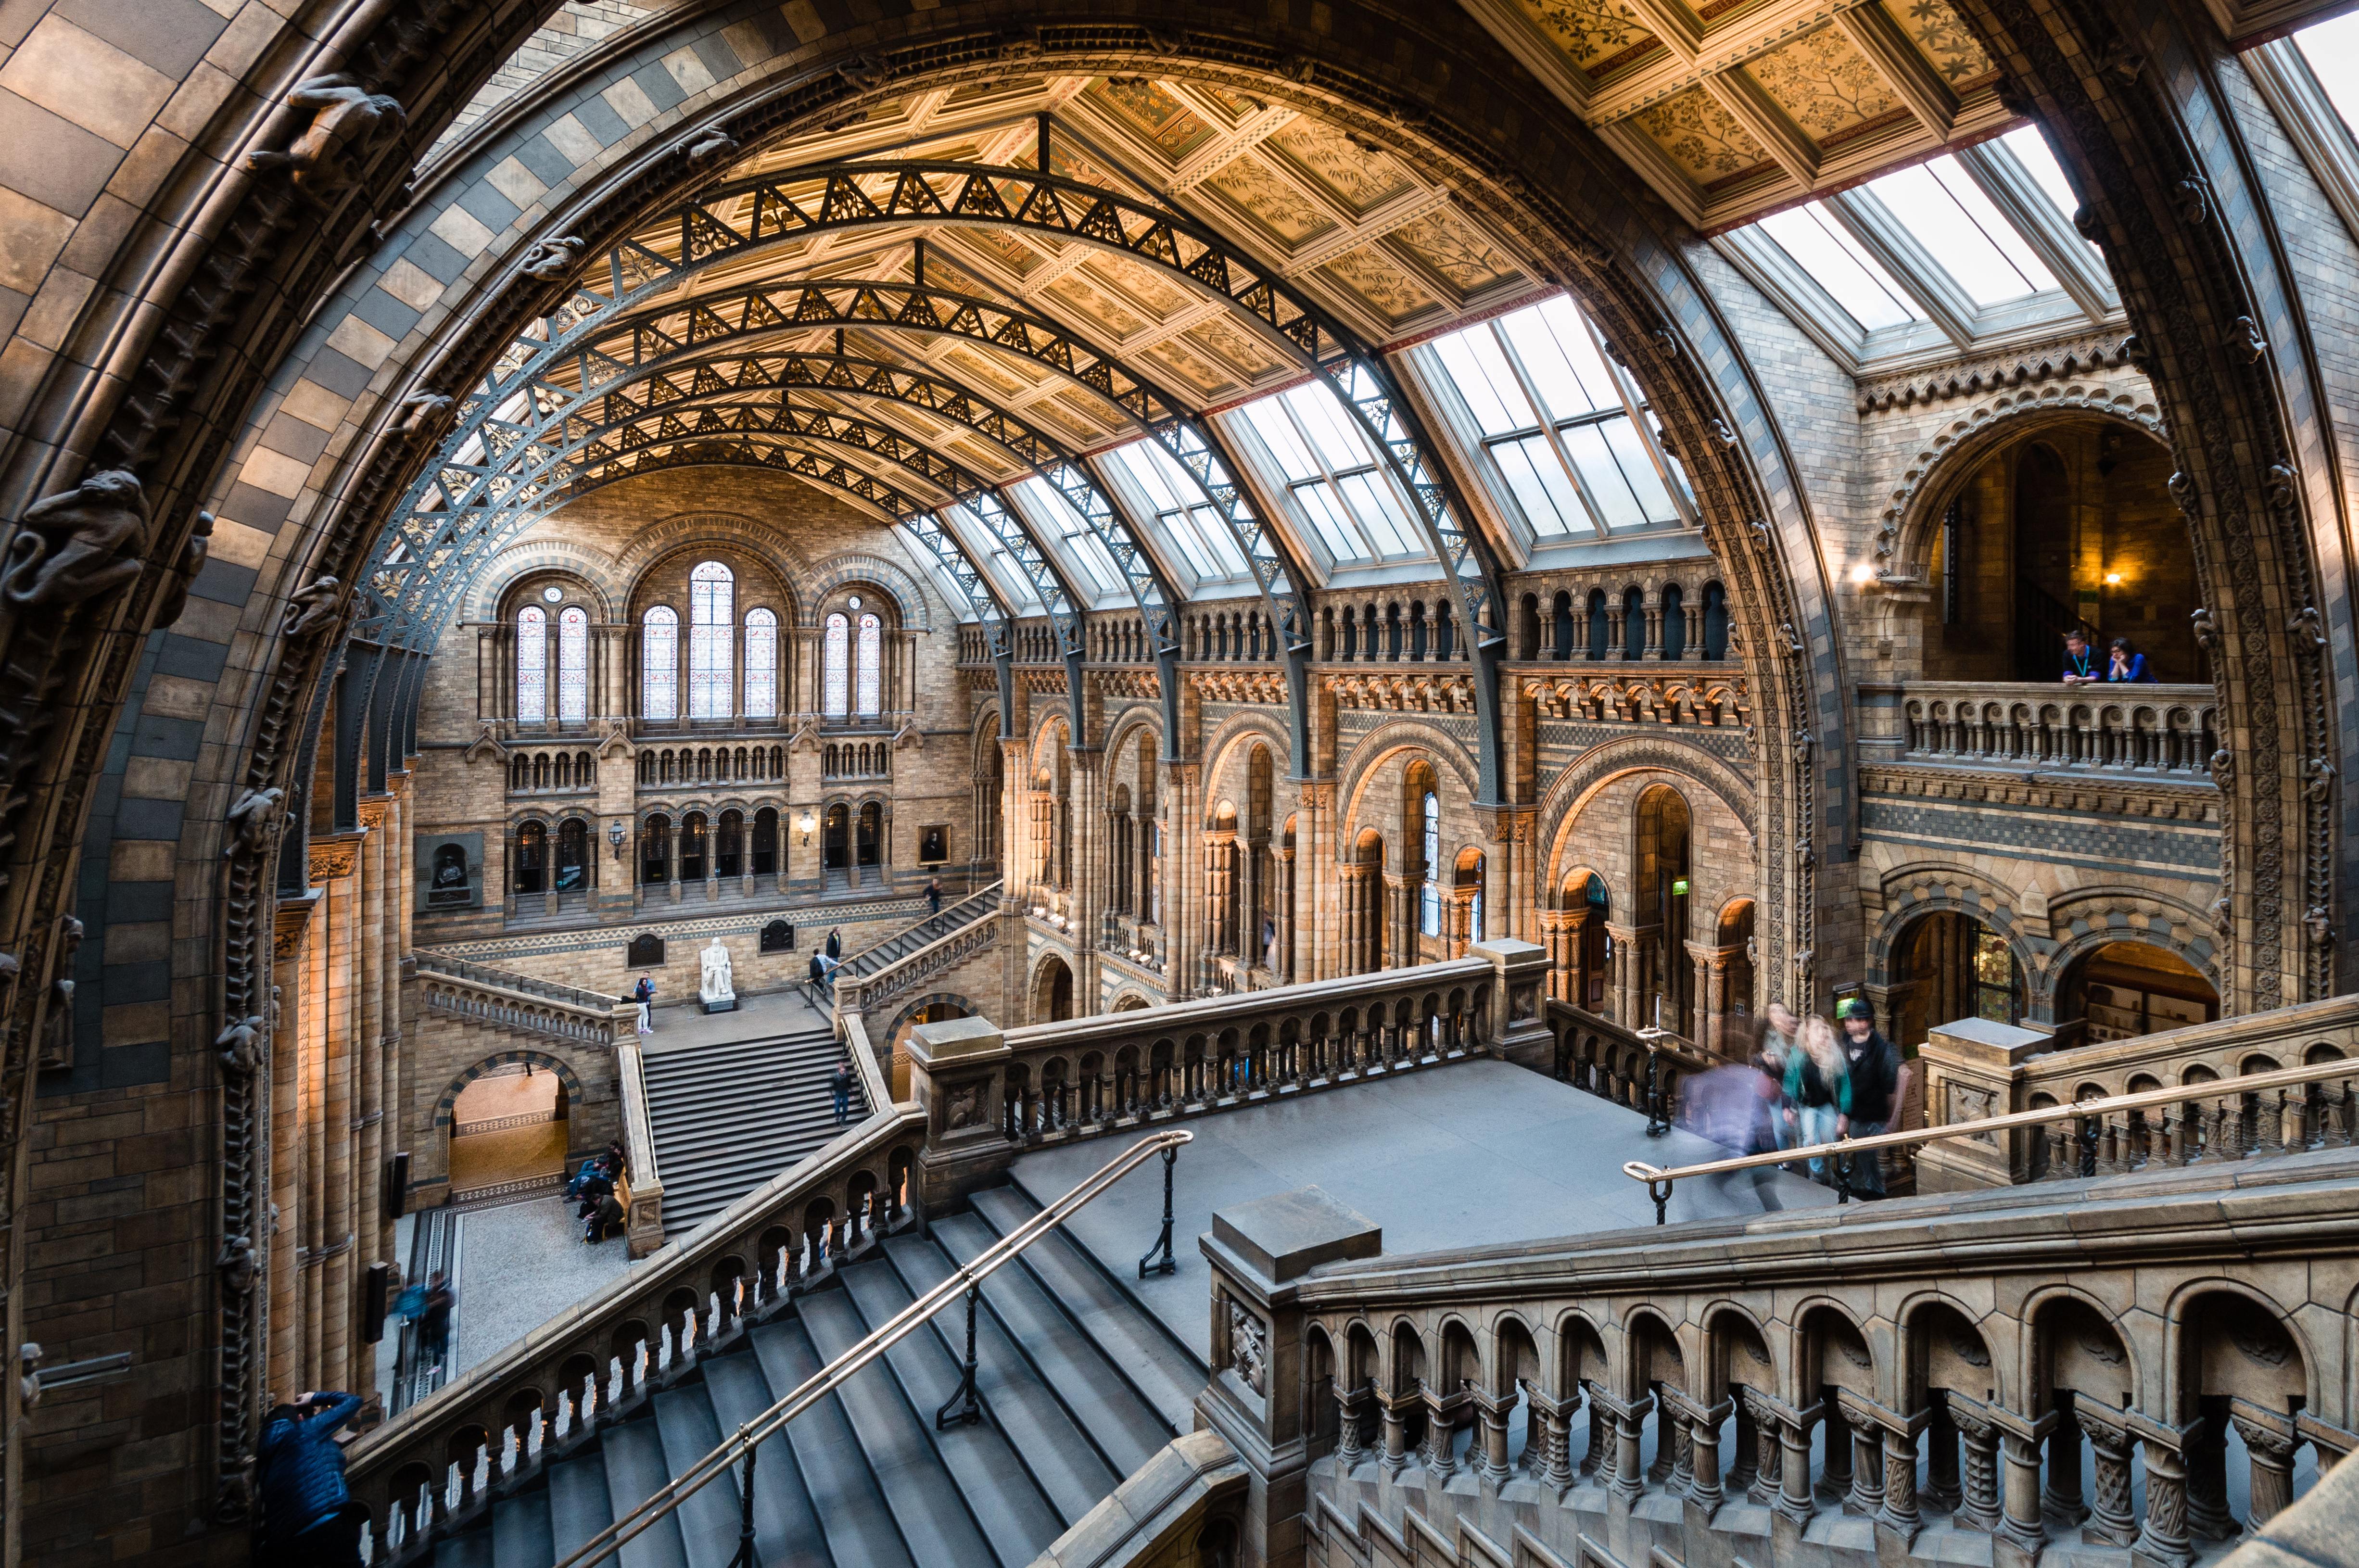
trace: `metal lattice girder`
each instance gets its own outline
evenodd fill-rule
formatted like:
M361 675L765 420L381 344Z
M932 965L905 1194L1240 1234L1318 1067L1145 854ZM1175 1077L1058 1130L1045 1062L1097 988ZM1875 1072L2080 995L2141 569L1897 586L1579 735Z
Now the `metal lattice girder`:
M996 493L987 491L962 500L960 504L984 526L1026 577L1056 631L1061 654L1069 659L1083 648L1083 625L1077 600L1054 563Z
M900 526L926 550L960 589L985 628L995 659L1011 651L1012 610L1003 603L999 591L935 514L919 514L900 519Z

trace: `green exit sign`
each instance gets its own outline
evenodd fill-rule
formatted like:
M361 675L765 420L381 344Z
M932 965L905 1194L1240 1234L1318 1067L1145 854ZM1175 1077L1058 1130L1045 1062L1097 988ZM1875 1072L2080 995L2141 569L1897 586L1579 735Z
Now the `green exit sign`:
M1671 887L1672 896L1682 897L1687 895L1689 891L1689 881L1684 878L1674 879Z

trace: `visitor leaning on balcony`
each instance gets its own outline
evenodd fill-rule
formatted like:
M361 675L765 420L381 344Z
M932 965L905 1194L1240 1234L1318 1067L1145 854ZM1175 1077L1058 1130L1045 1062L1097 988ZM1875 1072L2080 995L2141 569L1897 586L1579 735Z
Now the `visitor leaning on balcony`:
M2082 631L2077 628L2065 634L2065 657L2061 680L2066 686L2099 682L2104 679L2087 638Z
M2104 678L2109 682L2158 683L2158 678L2151 672L2145 655L2136 652L2129 638L2117 637L2110 645L2109 663Z

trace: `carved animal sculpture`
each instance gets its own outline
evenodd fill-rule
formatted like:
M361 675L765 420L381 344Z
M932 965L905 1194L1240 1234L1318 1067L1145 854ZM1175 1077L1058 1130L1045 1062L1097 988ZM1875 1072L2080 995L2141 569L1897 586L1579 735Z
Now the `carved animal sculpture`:
M224 851L226 856L260 855L266 846L271 833L287 819L284 805L286 791L278 787L259 790L248 789L234 802L225 818L229 830L229 842Z
M148 519L143 490L136 475L116 469L92 474L73 490L46 497L26 510L17 537L11 542L2 591L12 603L31 606L75 605L125 586L138 576Z
M324 575L290 596L282 626L282 635L290 639L307 637L333 623L337 616L342 584L333 575Z
M519 273L539 281L551 282L560 280L575 267L584 246L584 242L579 235L571 235L535 244L519 264Z
M739 150L739 142L716 126L704 128L684 149L686 157L692 162L704 163L734 157Z
M260 1066L263 1018L255 1014L225 1028L214 1041L223 1069L241 1078L251 1074Z
M372 158L407 134L406 113L397 99L368 91L353 74L341 72L303 81L288 95L288 105L311 112L313 117L285 151L257 151L248 155L245 167L256 172L287 170L298 189L318 201L342 192L358 184L361 168Z
M453 404L451 396L427 387L412 393L401 401L401 415L393 427L398 432L412 436L425 433Z

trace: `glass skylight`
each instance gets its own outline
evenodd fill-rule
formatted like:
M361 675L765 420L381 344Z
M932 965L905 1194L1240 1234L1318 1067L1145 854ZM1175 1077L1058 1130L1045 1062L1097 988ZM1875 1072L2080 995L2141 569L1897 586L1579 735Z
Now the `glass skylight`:
M1224 520L1201 495L1201 488L1192 475L1156 441L1140 440L1105 453L1107 460L1137 485L1156 515L1159 534L1199 578L1231 579L1247 576L1248 567Z
M1929 162L1884 175L1865 187L1979 306L1992 306L2059 287L2055 278L2012 224L2007 222L1954 157L1944 155Z
M1310 383L1249 403L1236 413L1259 439L1278 467L1289 493L1331 555L1340 561L1358 562L1424 554L1411 517L1373 449L1324 383Z
M997 583L1006 602L1016 607L1018 613L1039 613L1041 609L1027 571L1012 556L994 533L963 506L952 506L941 508L936 514L967 552Z
M1037 524L1048 524L1063 542L1067 558L1078 571L1082 580L1077 585L1094 597L1112 592L1125 583L1125 575L1102 539L1056 486L1037 474L1019 480L1012 488L1027 516Z
M1924 319L1921 310L1821 202L1816 201L1761 219L1758 225L1865 331L1904 325Z
M1600 525L1611 529L1679 521L1680 514L1589 330L1570 299L1560 297L1433 341L1429 362L1456 389L1479 431L1484 451L1536 535L1544 539L1593 536Z
M2080 202L2038 125L2024 125L1996 139L2017 158L2051 201L2060 214L2069 220Z
M2354 138L2359 138L2359 12L2354 12L2302 28L2291 36Z

